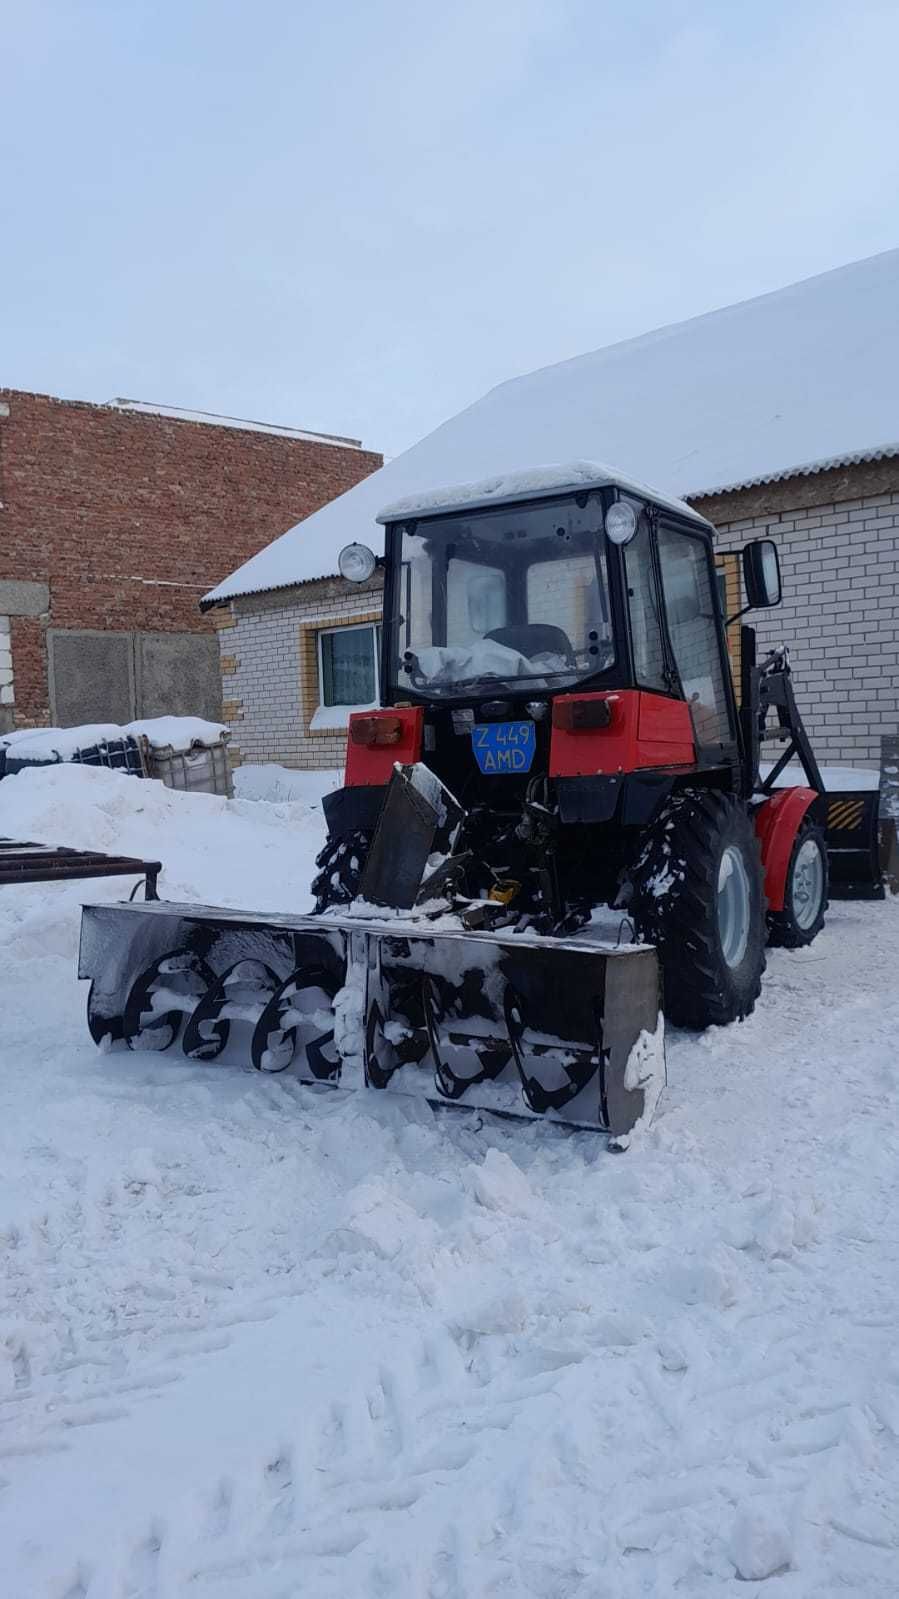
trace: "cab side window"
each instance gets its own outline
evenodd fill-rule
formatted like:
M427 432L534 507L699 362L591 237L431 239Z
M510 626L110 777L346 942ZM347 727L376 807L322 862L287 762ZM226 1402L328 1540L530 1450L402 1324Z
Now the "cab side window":
M705 542L663 524L659 526L658 545L666 616L672 648L686 699L690 708L697 743L704 746L726 743L734 738L724 680L712 591L716 578Z

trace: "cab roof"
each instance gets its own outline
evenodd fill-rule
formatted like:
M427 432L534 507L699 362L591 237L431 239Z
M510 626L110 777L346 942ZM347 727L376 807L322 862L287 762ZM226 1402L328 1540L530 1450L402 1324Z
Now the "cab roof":
M437 488L397 500L380 511L375 519L381 524L543 498L557 497L561 494L612 487L673 511L679 516L707 530L714 531L712 524L684 501L641 485L599 461L576 460L570 462L531 468L515 472L498 474L468 483Z

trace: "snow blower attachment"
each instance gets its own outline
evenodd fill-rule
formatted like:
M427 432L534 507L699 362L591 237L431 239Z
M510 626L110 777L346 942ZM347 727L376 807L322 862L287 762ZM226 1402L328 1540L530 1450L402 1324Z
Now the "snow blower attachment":
M711 524L690 508L581 462L424 496L386 511L380 708L350 714L344 786L324 797L327 842L317 860L316 915L282 916L160 903L85 908L79 972L91 981L89 1017L93 1038L138 1049L178 1047L195 1061L241 1054L263 1072L292 1068L307 1083L354 1084L606 1129L620 1139L652 1110L664 1073L659 979L667 1018L690 1029L727 1024L751 1014L761 989L767 945L808 946L825 923L830 862L842 887L880 891L876 796L828 795L794 700L788 650L779 648L757 661L754 629L731 627L746 610L780 604L777 545L757 539L741 552L731 621L724 617ZM346 580L369 579L377 557L356 544L339 557ZM780 756L762 778L759 753L774 712ZM790 779L797 759L805 781Z
M133 1050L166 1050L178 1043L192 1060L214 1062L231 1044L260 1071L293 1070L305 1083L389 1090L513 1114L541 1116L622 1136L652 1110L662 1085L664 1070L657 963L653 950L638 947L607 950L585 944L412 927L397 931L361 918L264 916L205 907L145 902L84 908L79 975L92 981L87 1018L97 1044L123 1043Z
M267 916L159 903L84 908L79 974L92 980L87 1014L94 1042L122 1042L132 1049L168 1049L177 1042L191 1060L212 1061L238 1040L257 1070L279 1072L292 1065L302 1081L339 1086L367 1086L513 1114L543 1116L623 1137L654 1108L665 1074L656 952L639 946L605 949L596 943L489 934L426 920L379 921L373 904L350 916ZM365 879L407 909L435 877L435 840L449 846L462 816L425 768L395 773Z

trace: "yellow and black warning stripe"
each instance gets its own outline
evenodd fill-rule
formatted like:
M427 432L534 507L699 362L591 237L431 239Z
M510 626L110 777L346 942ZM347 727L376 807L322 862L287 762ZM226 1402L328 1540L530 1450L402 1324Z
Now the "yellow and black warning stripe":
M856 829L861 825L864 815L865 801L858 799L834 799L829 801L827 809L827 827L829 831L838 830L842 831Z

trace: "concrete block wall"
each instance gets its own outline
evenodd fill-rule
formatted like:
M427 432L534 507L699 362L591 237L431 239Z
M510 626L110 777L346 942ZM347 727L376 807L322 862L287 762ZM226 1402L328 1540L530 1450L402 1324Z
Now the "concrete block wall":
M789 507L724 524L719 521L719 549L735 550L752 538L771 537L779 547L784 597L781 607L746 618L756 627L760 652L784 641L790 646L797 699L819 761L878 766L881 735L899 732L899 492L893 491L802 508Z
M299 769L344 768L346 737L345 730L311 731L309 723L319 703L315 635L319 629L380 619L382 582L380 572L366 585L351 585L340 579L327 579L293 589L243 597L210 613L218 632L223 676L223 715L231 730L230 754L233 764L268 761Z
M11 647L11 618L7 615L0 615L0 731L10 731L14 724L14 705L15 701L14 682Z

